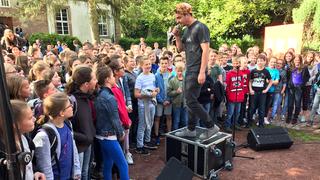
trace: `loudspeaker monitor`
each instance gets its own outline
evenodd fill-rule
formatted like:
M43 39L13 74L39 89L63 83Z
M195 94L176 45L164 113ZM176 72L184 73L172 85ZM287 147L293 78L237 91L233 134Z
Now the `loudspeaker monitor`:
M275 128L258 128L250 129L250 130L247 136L247 140L249 147L257 151L265 150L278 149L285 149L290 148L293 143L293 142L289 136L287 130L281 127L277 127Z
M193 171L191 170L180 162L180 161L173 157L171 157L164 168L162 170L160 174L156 179L157 180L192 180L193 176Z

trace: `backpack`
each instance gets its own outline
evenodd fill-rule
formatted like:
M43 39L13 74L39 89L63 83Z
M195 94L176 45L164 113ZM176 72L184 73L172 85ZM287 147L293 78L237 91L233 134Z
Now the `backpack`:
M61 171L59 161L59 159L57 155L56 151L58 144L58 139L55 132L52 128L48 126L45 126L35 123L39 126L35 127L36 131L34 132L39 132L42 128L47 135L50 143L50 150L51 158L51 162L54 160L56 163L59 175L60 175ZM36 157L34 156L32 161L34 168L34 170L38 170L36 168ZM65 121L66 124L68 128L72 131L72 127L70 122L69 121ZM29 144L30 148L30 150L32 146L34 150L35 149L35 145L34 144L32 145ZM36 133L35 133L32 139L35 137ZM58 180L60 179L59 177Z

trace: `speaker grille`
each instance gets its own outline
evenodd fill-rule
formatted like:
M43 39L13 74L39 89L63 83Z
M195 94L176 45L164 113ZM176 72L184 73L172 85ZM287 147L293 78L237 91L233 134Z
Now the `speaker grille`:
M258 151L262 150L279 149L290 148L293 143L286 130L280 127L276 128L261 128L251 129L248 134L247 139L249 146L253 149Z

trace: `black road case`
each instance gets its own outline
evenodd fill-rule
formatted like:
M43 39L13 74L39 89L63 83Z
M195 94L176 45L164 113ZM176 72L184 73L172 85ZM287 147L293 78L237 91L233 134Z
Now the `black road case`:
M200 141L199 137L201 133L205 132L207 128L196 127L196 137L192 138L188 137L179 137L175 135L175 133L182 130L186 127L167 133L166 136L166 161L168 161L171 157L175 157L192 170L194 174L202 178L207 179L215 179L217 176L217 172L224 168L228 170L232 170L232 166L233 152L234 144L232 140L232 135L222 132L220 132L207 139L203 141Z

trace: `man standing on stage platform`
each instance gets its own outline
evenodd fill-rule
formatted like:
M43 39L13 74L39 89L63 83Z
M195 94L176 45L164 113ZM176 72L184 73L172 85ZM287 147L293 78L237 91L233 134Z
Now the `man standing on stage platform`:
M198 101L202 84L205 82L207 66L209 57L209 49L210 35L207 26L195 19L192 15L192 8L190 4L186 3L180 3L176 5L175 14L176 22L181 25L187 26L184 32L182 37L180 37L180 31L178 27L175 27L172 32L176 39L176 45L179 51L185 50L186 56L186 62L185 85L185 96L188 112L188 128L186 128L182 131L176 133L175 135L182 137L195 137L196 133L195 128L197 119L203 120L205 125L208 129L206 132L201 134L199 138L203 140L208 138L215 134L219 131L219 127L215 125L213 121L209 115L200 104Z

